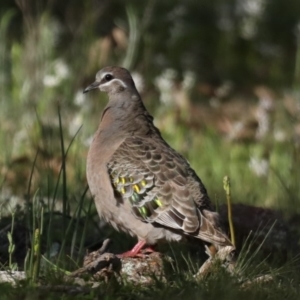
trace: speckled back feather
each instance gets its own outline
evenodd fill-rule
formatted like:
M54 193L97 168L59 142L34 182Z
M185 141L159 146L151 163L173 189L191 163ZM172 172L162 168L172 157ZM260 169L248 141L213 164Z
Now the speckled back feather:
M184 234L191 235L212 243L220 245L226 245L230 243L225 235L218 231L201 212L201 210L211 210L211 203L204 186L201 181L184 158L159 138L146 137L135 137L127 138L114 153L108 165L108 169L115 191L118 195L121 201L130 201L133 214L142 221L151 223L173 229Z

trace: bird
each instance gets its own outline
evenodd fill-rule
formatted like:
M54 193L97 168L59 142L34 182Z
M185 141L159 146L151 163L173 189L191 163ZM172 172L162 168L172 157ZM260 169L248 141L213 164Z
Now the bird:
M161 241L182 241L186 236L202 240L204 244L214 248L216 252L225 247L235 249L225 232L220 228L218 215L214 210L206 189L201 180L185 158L171 147L163 138L159 130L153 123L153 118L146 108L136 88L130 72L125 68L114 66L108 66L97 72L95 82L84 89L84 93L97 89L108 94L108 102L102 113L100 124L94 136L88 152L86 171L89 188L94 199L98 214L115 228L137 237L138 243L130 250L124 253L122 257L135 257L146 247L155 245Z

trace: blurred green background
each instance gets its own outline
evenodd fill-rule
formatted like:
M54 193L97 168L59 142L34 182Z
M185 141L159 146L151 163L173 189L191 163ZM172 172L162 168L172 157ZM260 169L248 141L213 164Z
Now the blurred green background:
M106 96L96 92L83 96L82 90L92 82L97 71L107 65L119 65L130 69L147 108L155 117L155 122L168 142L188 159L206 186L213 201L220 204L224 202L223 176L230 175L233 201L279 209L288 213L299 213L300 168L300 0L266 0L179 0L149 1L93 0L88 1L28 0L1 0L0 9L0 196L1 209L11 209L17 204L22 205L38 191L40 197L47 200L56 199L57 210L63 197L70 206L80 198L86 188L85 164L88 148L106 102ZM65 152L72 141L67 155L65 179L61 177L62 156L62 140ZM62 133L58 122L61 115Z

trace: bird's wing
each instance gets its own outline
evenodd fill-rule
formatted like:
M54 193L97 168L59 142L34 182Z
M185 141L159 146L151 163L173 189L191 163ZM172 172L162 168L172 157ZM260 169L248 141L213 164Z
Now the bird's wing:
M108 165L108 170L115 190L119 195L122 201L130 201L134 215L143 221L166 227L172 230L179 231L188 235L192 235L208 242L215 243L222 245L228 244L226 236L219 231L210 220L201 213L201 204L204 207L209 206L210 202L205 189L200 180L190 167L187 161L175 151L166 144L163 140L146 138L130 137L124 141L113 155Z

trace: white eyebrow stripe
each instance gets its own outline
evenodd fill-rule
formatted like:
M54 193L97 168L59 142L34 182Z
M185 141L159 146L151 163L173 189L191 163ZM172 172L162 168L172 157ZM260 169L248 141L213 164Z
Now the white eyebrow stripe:
M113 76L112 73L108 72L105 73L104 72L101 78L101 80L105 78L104 77L107 75L109 75Z
M117 81L125 88L127 88L127 86L122 80L115 78L103 84L101 84L102 87L107 86L109 86L112 82ZM108 72L107 74L109 74Z

